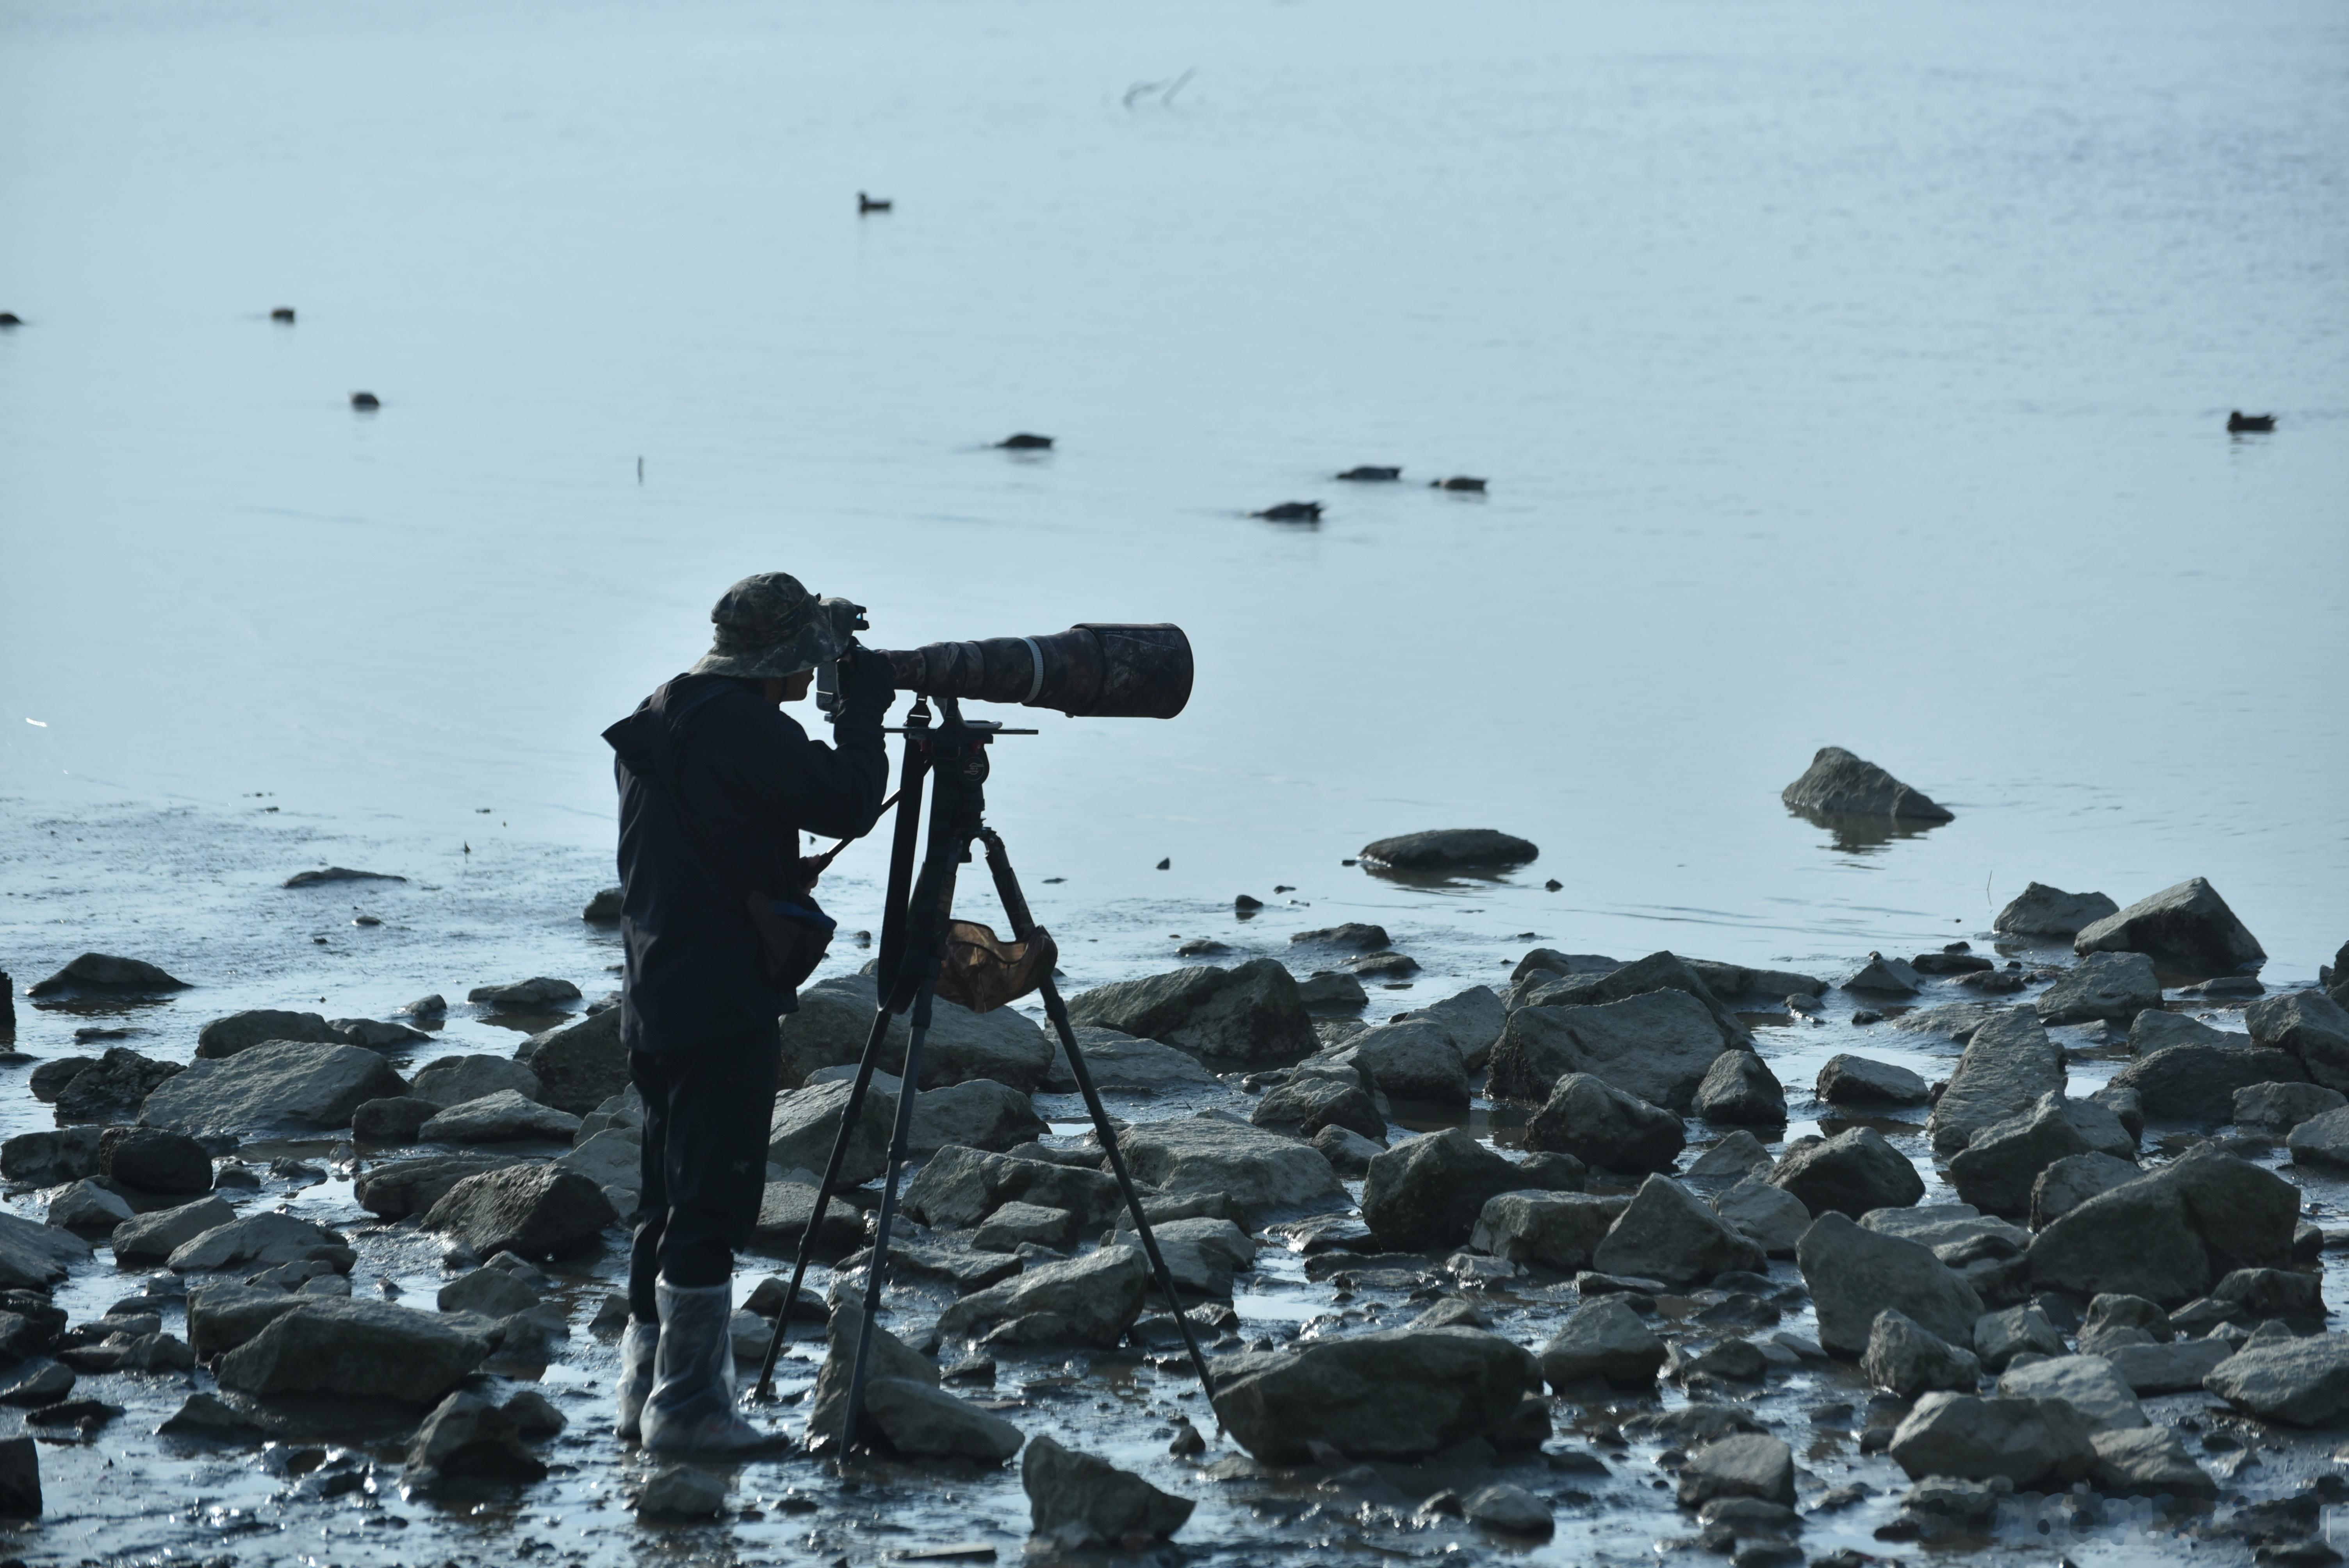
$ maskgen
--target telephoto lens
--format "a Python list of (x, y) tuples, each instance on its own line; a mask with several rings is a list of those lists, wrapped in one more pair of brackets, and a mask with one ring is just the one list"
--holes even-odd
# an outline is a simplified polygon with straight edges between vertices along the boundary
[(1185, 632), (1172, 624), (1081, 624), (1059, 634), (934, 643), (914, 650), (876, 650), (892, 662), (899, 689), (929, 695), (1053, 709), (1071, 717), (1123, 717), (1172, 718), (1186, 707), (1193, 682), (1193, 657)]

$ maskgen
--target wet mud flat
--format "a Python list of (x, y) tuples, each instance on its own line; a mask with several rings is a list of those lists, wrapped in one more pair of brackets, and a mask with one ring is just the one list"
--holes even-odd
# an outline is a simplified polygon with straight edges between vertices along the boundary
[[(775, 1457), (685, 1467), (715, 1480), (707, 1518), (639, 1509), (669, 1470), (610, 1435), (633, 1111), (616, 1083), (591, 936), (558, 979), (416, 1014), (303, 1018), (316, 984), (290, 965), (232, 1026), (212, 991), (72, 985), (18, 1002), (17, 1060), (1, 1068), (13, 1168), (0, 1253), (46, 1279), (17, 1282), (0, 1435), (33, 1438), (45, 1511), (1, 1527), (0, 1552), (29, 1562), (975, 1561), (1039, 1555), (1020, 1460), (944, 1454), (988, 1418), (1100, 1459), (1194, 1506), (1171, 1541), (1131, 1543), (1144, 1561), (1943, 1562), (2332, 1561), (2324, 1537), (2348, 1491), (2332, 1362), (2209, 1388), (2174, 1367), (2114, 1387), (2112, 1367), (2325, 1352), (2349, 1192), (2329, 1154), (2322, 990), (2121, 975), (2058, 937), (1980, 932), (1951, 952), (1813, 974), (1540, 949), (1479, 955), (1506, 985), (1459, 987), (1366, 926), (1237, 936), (1209, 962), (1080, 994), (1082, 1037), (1228, 1400), (1220, 1429), (1102, 1189), (1100, 1150), (1050, 1040), (1030, 1017), (947, 1014), (932, 1041), (884, 1326), (953, 1400), (931, 1426), (882, 1426), (895, 1455), (811, 1458), (802, 1447), (827, 1348), (819, 1309), (794, 1326), (765, 1421), (792, 1443)], [(872, 985), (850, 971), (818, 983), (791, 1024), (761, 1238), (739, 1275), (738, 1350), (753, 1357), (781, 1291), (759, 1288), (812, 1217), (808, 1150), (827, 1148)], [(2282, 1253), (2211, 1230), (2194, 1261), (2065, 1252), (2048, 1169), (2071, 1160), (2073, 1209), (2179, 1187), (2222, 1165), (2256, 1231), (2287, 1186)], [(329, 1340), (255, 1368), (280, 1322), (331, 1321), (347, 1302), (414, 1315), (371, 1370)], [(485, 1230), (445, 1205), (451, 1161), (494, 1182), (564, 1171), (531, 1214), (564, 1233)], [(367, 1095), (303, 1129), (279, 1114), (217, 1126), (229, 1074), (296, 1096), (343, 1071)], [(815, 1295), (854, 1294), (876, 1168), (822, 1222)], [(418, 1443), (454, 1400), (472, 1400), (479, 1429), (433, 1460)], [(177, 1214), (231, 1217), (167, 1248), (151, 1233)], [(122, 1181), (178, 1152), (178, 1192)], [(1960, 1416), (2032, 1430), (1951, 1436)], [(1464, 1396), (1458, 1355), (1500, 1379)]]

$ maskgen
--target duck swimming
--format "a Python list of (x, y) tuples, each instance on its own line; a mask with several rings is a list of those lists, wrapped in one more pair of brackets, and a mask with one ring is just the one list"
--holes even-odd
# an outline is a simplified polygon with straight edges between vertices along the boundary
[(378, 408), (380, 405), (378, 397), (370, 391), (358, 391), (351, 394), (349, 400), (351, 407), (356, 409), (371, 410)]
[(1393, 481), (1399, 480), (1402, 470), (1401, 467), (1358, 466), (1334, 476), (1340, 480), (1361, 481)]
[(1318, 522), (1321, 518), (1322, 503), (1316, 501), (1288, 501), (1249, 513), (1250, 517), (1270, 521)]
[(999, 449), (1025, 450), (1038, 450), (1051, 449), (1055, 444), (1052, 437), (1024, 433), (1016, 433), (995, 444)]
[(2227, 427), (2230, 433), (2261, 433), (2273, 432), (2277, 418), (2273, 414), (2257, 415), (2247, 415), (2238, 410), (2230, 412)]
[(1431, 488), (1436, 488), (1450, 491), (1473, 492), (1482, 493), (1487, 490), (1487, 480), (1484, 479), (1461, 476), (1453, 476), (1431, 483)]
[(889, 199), (874, 199), (870, 197), (863, 191), (858, 191), (859, 213), (887, 212), (893, 210), (893, 201)]

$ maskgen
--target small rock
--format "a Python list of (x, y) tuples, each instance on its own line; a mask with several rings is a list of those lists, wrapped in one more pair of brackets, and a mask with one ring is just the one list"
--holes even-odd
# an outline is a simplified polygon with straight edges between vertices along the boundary
[(2266, 997), (2246, 1008), (2245, 1020), (2252, 1038), (2264, 1047), (2284, 1050), (2301, 1060), (2312, 1080), (2335, 1090), (2349, 1087), (2349, 1012), (2324, 993), (2309, 990)]
[(1570, 1153), (1590, 1165), (1627, 1174), (1671, 1171), (1686, 1141), (1682, 1119), (1590, 1074), (1571, 1072), (1559, 1078), (1552, 1093), (1527, 1128), (1526, 1140), (1529, 1148)]
[(243, 1345), (220, 1357), (215, 1369), (222, 1387), (256, 1396), (299, 1393), (384, 1398), (422, 1405), (434, 1403), (473, 1370), (488, 1354), (487, 1341), (429, 1315), (384, 1303), (332, 1299), (306, 1302), (272, 1322)]
[(188, 983), (177, 979), (153, 965), (126, 957), (85, 952), (47, 977), (26, 987), (26, 995), (36, 997), (80, 992), (116, 993), (149, 993), (189, 988)]
[(92, 1235), (109, 1235), (119, 1224), (134, 1217), (132, 1209), (121, 1197), (88, 1179), (61, 1189), (48, 1202), (46, 1218), (47, 1224)]
[(473, 1145), (533, 1140), (558, 1140), (567, 1143), (580, 1128), (580, 1118), (535, 1102), (513, 1089), (504, 1089), (448, 1108), (423, 1123), (417, 1135), (425, 1141)]
[(274, 1041), (298, 1041), (316, 1043), (338, 1043), (341, 1037), (319, 1013), (273, 1009), (249, 1009), (210, 1021), (199, 1032), (195, 1057), (209, 1059), (230, 1057), (258, 1045)]
[(1673, 1283), (1691, 1283), (1732, 1270), (1758, 1271), (1767, 1266), (1762, 1249), (1731, 1226), (1683, 1185), (1658, 1174), (1648, 1177), (1594, 1253), (1593, 1265), (1603, 1273), (1640, 1275)]
[(1732, 1049), (1717, 1057), (1696, 1091), (1693, 1107), (1700, 1117), (1717, 1125), (1785, 1127), (1787, 1118), (1784, 1088), (1756, 1053)]
[(2002, 1371), (2016, 1356), (2060, 1357), (2066, 1353), (2063, 1336), (2037, 1305), (2024, 1305), (1984, 1314), (1974, 1325), (1973, 1346), (1981, 1365), (1993, 1373)]
[(2261, 1131), (2287, 1133), (2314, 1117), (2349, 1106), (2349, 1099), (2337, 1090), (2314, 1084), (2269, 1082), (2236, 1089), (2232, 1098), (2233, 1120), (2240, 1126)]
[(1923, 1395), (1896, 1429), (1890, 1442), (1890, 1454), (1912, 1478), (1940, 1477), (1979, 1480), (2002, 1477), (2019, 1489), (2069, 1481), (2085, 1476), (2094, 1466), (2095, 1454), (2089, 1425), (2064, 1401), (2007, 1398), (1982, 1398), (1968, 1393), (1937, 1392)]
[(618, 1217), (600, 1188), (586, 1177), (552, 1166), (510, 1166), (461, 1179), (453, 1184), (425, 1216), (425, 1228), (451, 1235), (484, 1256), (509, 1250), (525, 1257), (542, 1257), (565, 1252), (590, 1242)]
[(70, 1395), (78, 1378), (72, 1369), (57, 1362), (45, 1360), (18, 1366), (0, 1384), (0, 1403), (24, 1407), (42, 1407), (56, 1404)]
[(1464, 1511), (1468, 1522), (1500, 1532), (1533, 1538), (1547, 1538), (1554, 1532), (1555, 1525), (1550, 1505), (1520, 1487), (1506, 1483), (1495, 1483), (1478, 1490), (1464, 1501)]
[(726, 1486), (721, 1479), (689, 1464), (669, 1464), (656, 1474), (639, 1492), (635, 1507), (638, 1515), (688, 1519), (713, 1518), (726, 1507)]
[(1958, 1348), (1921, 1327), (1897, 1309), (1888, 1307), (1876, 1317), (1861, 1363), (1862, 1373), (1871, 1383), (1906, 1399), (1926, 1390), (1948, 1389), (1972, 1392), (1981, 1376), (1981, 1364), (1973, 1351)]
[(1926, 1080), (1908, 1068), (1847, 1054), (1840, 1054), (1830, 1058), (1818, 1074), (1815, 1088), (1818, 1099), (1833, 1105), (1862, 1107), (1915, 1105), (1926, 1103), (1930, 1097)]
[(1995, 1013), (1974, 1032), (1949, 1083), (1935, 1104), (1928, 1125), (1935, 1151), (1948, 1154), (1964, 1147), (1978, 1129), (2029, 1111), (2044, 1094), (2064, 1088), (2064, 1075), (2061, 1054), (2031, 1010), (2018, 1007)]
[(2191, 1043), (2164, 1047), (2138, 1057), (2116, 1074), (2100, 1099), (2122, 1091), (2135, 1094), (2145, 1116), (2216, 1124), (2231, 1112), (2232, 1094), (2243, 1088), (2271, 1081), (2292, 1082), (2306, 1077), (2298, 1059), (2284, 1052), (2247, 1046), (2217, 1047)]
[(1925, 983), (1911, 965), (1902, 960), (1871, 953), (1869, 963), (1842, 983), (1842, 989), (1887, 996), (1914, 995)]
[(416, 1141), (423, 1126), (445, 1109), (435, 1101), (409, 1097), (394, 1096), (367, 1100), (354, 1109), (351, 1128), (354, 1142), (378, 1146), (398, 1145)]
[(2247, 1346), (2207, 1374), (2202, 1386), (2242, 1409), (2266, 1419), (2302, 1426), (2320, 1426), (2333, 1421), (2349, 1408), (2349, 1335), (2329, 1333)]
[(2091, 1198), (2145, 1174), (2136, 1163), (2105, 1152), (2090, 1152), (2069, 1156), (2053, 1162), (2033, 1180), (2030, 1199), (2029, 1222), (2033, 1230), (2041, 1230)]
[(2167, 1428), (2150, 1426), (2137, 1429), (2097, 1430), (2092, 1437), (2096, 1458), (2091, 1474), (2099, 1491), (2124, 1494), (2167, 1495), (2190, 1500), (2210, 1500), (2217, 1494), (2216, 1481), (2188, 1454), (2178, 1432)]
[(1220, 1382), (1216, 1406), (1229, 1433), (1260, 1461), (1287, 1464), (1308, 1461), (1319, 1444), (1356, 1460), (1417, 1460), (1493, 1431), (1514, 1415), (1539, 1373), (1533, 1356), (1503, 1337), (1468, 1327), (1393, 1330), (1304, 1342), (1288, 1350), (1250, 1355)]
[(581, 992), (574, 983), (561, 979), (540, 976), (515, 982), (475, 987), (467, 995), (470, 1002), (497, 1009), (548, 1008), (581, 999)]
[(1692, 1508), (1716, 1497), (1750, 1497), (1790, 1507), (1795, 1501), (1793, 1451), (1784, 1440), (1763, 1433), (1741, 1433), (1709, 1443), (1690, 1455), (1680, 1474), (1678, 1496), (1681, 1506)]
[(1405, 872), (1443, 872), (1507, 868), (1537, 859), (1539, 850), (1529, 841), (1487, 828), (1426, 830), (1375, 841), (1362, 848), (1358, 858), (1372, 868)]
[(263, 1429), (256, 1420), (213, 1394), (200, 1392), (190, 1395), (177, 1411), (158, 1428), (158, 1432), (175, 1436), (237, 1439), (258, 1437)]
[(2149, 1009), (2159, 1008), (2161, 988), (2152, 958), (2136, 953), (2092, 953), (2040, 995), (2033, 1005), (2042, 1022), (2052, 1026), (2108, 1019), (2125, 1022)]
[(600, 890), (593, 895), (584, 909), (581, 917), (584, 922), (605, 923), (616, 923), (621, 917), (625, 890), (617, 887)]
[(2062, 1401), (2070, 1405), (2094, 1431), (2146, 1426), (2147, 1419), (2127, 1382), (2102, 1356), (2059, 1356), (2008, 1370), (2000, 1377), (1998, 1390), (2001, 1397)]
[[(1427, 1250), (1456, 1246), (1469, 1239), (1487, 1201), (1501, 1192), (1516, 1190), (1526, 1184), (1521, 1168), (1478, 1142), (1466, 1130), (1455, 1128), (1400, 1141), (1371, 1161), (1361, 1203), (1363, 1217), (1382, 1245), (1400, 1250)], [(1136, 1177), (1148, 1179), (1139, 1168)]]
[(1764, 1180), (1749, 1177), (1713, 1199), (1713, 1205), (1723, 1218), (1773, 1257), (1795, 1257), (1800, 1239), (1811, 1223), (1812, 1215), (1802, 1200)]
[(1342, 1177), (1360, 1177), (1367, 1175), (1371, 1161), (1384, 1151), (1385, 1145), (1371, 1140), (1344, 1126), (1330, 1125), (1323, 1128), (1311, 1138), (1312, 1146), (1321, 1151), (1334, 1171)]
[(1593, 1253), (1629, 1204), (1626, 1199), (1574, 1192), (1507, 1191), (1487, 1200), (1472, 1236), (1471, 1246), (1512, 1263), (1537, 1264), (1570, 1273), (1589, 1267)]
[(1115, 1548), (1171, 1536), (1187, 1522), (1196, 1505), (1190, 1500), (1171, 1495), (1096, 1457), (1068, 1449), (1045, 1434), (1030, 1440), (1021, 1460), (1021, 1482), (1030, 1501), (1032, 1532), (1061, 1551), (1073, 1551), (1090, 1547)]
[(1949, 1180), (1963, 1201), (1985, 1212), (2009, 1215), (2028, 1213), (2037, 1176), (2058, 1160), (2094, 1151), (2124, 1159), (2135, 1153), (2136, 1142), (2108, 1109), (2093, 1101), (2067, 1099), (2057, 1090), (2042, 1097), (2027, 1114), (1975, 1129), (1967, 1145), (1949, 1160)]
[(1790, 1150), (1766, 1180), (1800, 1200), (1814, 1215), (1836, 1212), (1857, 1218), (1877, 1209), (1914, 1205), (1924, 1194), (1924, 1182), (1912, 1163), (1871, 1127), (1857, 1127), (1821, 1141)]
[(1070, 1015), (1073, 1023), (1102, 1026), (1195, 1052), (1206, 1063), (1219, 1068), (1287, 1066), (1312, 1054), (1319, 1046), (1295, 980), (1286, 968), (1272, 959), (1259, 959), (1227, 969), (1213, 965), (1190, 965), (1167, 974), (1099, 987), (1070, 999)]
[(1841, 1213), (1831, 1211), (1816, 1220), (1804, 1236), (1797, 1250), (1798, 1264), (1816, 1306), (1820, 1341), (1830, 1353), (1855, 1357), (1865, 1351), (1877, 1315), (1889, 1306), (1898, 1310), (1933, 1335), (1951, 1344), (1971, 1344), (1972, 1325), (1982, 1310), (1974, 1289), (1921, 1243), (1861, 1228)]
[(1087, 1343), (1105, 1346), (1114, 1346), (1139, 1315), (1150, 1284), (1147, 1266), (1139, 1247), (1112, 1246), (1072, 1259), (1034, 1266), (1008, 1282), (965, 1296), (949, 1306), (937, 1324), (942, 1339), (963, 1339), (992, 1331), (1008, 1331), (1010, 1344)]
[(36, 1445), (31, 1437), (19, 1436), (0, 1439), (0, 1515), (23, 1519), (38, 1518), (44, 1511)]
[(2040, 935), (2070, 938), (2084, 927), (2117, 913), (2118, 905), (2103, 892), (2070, 893), (2033, 881), (1993, 918), (1992, 930), (2022, 935)]

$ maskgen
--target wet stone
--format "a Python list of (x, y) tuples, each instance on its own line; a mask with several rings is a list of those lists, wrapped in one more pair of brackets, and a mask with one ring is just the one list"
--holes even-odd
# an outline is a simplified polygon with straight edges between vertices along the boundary
[(1763, 1180), (1749, 1177), (1711, 1200), (1720, 1216), (1773, 1257), (1795, 1257), (1801, 1237), (1809, 1226), (1813, 1216), (1803, 1202), (1793, 1194)]
[(1835, 1212), (1856, 1218), (1876, 1209), (1914, 1205), (1924, 1194), (1924, 1182), (1912, 1163), (1871, 1127), (1853, 1128), (1821, 1141), (1790, 1150), (1766, 1180), (1801, 1201), (1814, 1215)]
[(1832, 1057), (1817, 1075), (1815, 1090), (1819, 1099), (1840, 1107), (1911, 1106), (1927, 1103), (1930, 1088), (1922, 1078), (1906, 1068), (1847, 1054)]
[(1921, 1243), (1861, 1228), (1838, 1212), (1829, 1212), (1814, 1222), (1798, 1245), (1798, 1264), (1817, 1311), (1820, 1341), (1830, 1353), (1855, 1357), (1865, 1351), (1877, 1315), (1889, 1307), (1899, 1310), (1930, 1333), (1951, 1344), (1971, 1344), (1972, 1326), (1983, 1308), (1976, 1292)]
[(1416, 1460), (1489, 1433), (1514, 1417), (1526, 1393), (1537, 1385), (1539, 1371), (1532, 1355), (1498, 1336), (1464, 1327), (1387, 1331), (1308, 1342), (1292, 1349), (1229, 1358), (1219, 1370), (1216, 1408), (1232, 1436), (1258, 1460), (1279, 1463), (1305, 1462), (1321, 1445), (1354, 1460)]
[(2117, 913), (2117, 903), (2102, 892), (2072, 893), (2032, 881), (2022, 894), (2010, 902), (1993, 919), (1992, 930), (2008, 934), (2069, 938), (2088, 925)]
[(2127, 1021), (2146, 1010), (2159, 1007), (2161, 988), (2152, 958), (2136, 953), (2093, 953), (2064, 975), (2035, 1000), (2035, 1008), (2042, 1022), (2052, 1025), (2073, 1024), (2106, 1019)]
[(1631, 1307), (1619, 1299), (1603, 1297), (1587, 1301), (1569, 1316), (1539, 1353), (1542, 1373), (1552, 1387), (1563, 1393), (1589, 1379), (1598, 1378), (1618, 1387), (1638, 1389), (1651, 1386), (1667, 1357), (1667, 1347)]
[(1765, 1434), (1744, 1433), (1720, 1439), (1692, 1452), (1682, 1470), (1677, 1492), (1682, 1507), (1694, 1507), (1714, 1498), (1729, 1496), (1755, 1498), (1790, 1507), (1795, 1500), (1793, 1452), (1784, 1440)]
[(2261, 1131), (2287, 1133), (2317, 1116), (2349, 1107), (2349, 1099), (2338, 1090), (2311, 1083), (2263, 1083), (2235, 1090), (2232, 1100), (2233, 1119), (2238, 1125)]
[(2034, 1230), (2042, 1229), (2086, 1201), (2145, 1173), (2137, 1164), (2108, 1153), (2090, 1152), (2067, 1156), (2052, 1163), (2033, 1181), (2028, 1220)]
[(1171, 1495), (1102, 1460), (1063, 1446), (1049, 1436), (1040, 1434), (1029, 1442), (1020, 1464), (1022, 1483), (1030, 1501), (1032, 1533), (1060, 1550), (1126, 1546), (1171, 1536), (1187, 1522), (1195, 1506), (1190, 1500)]
[(1760, 1270), (1767, 1266), (1762, 1249), (1732, 1227), (1687, 1188), (1665, 1176), (1651, 1175), (1595, 1251), (1592, 1264), (1602, 1273), (1635, 1274), (1677, 1284), (1693, 1283), (1730, 1270)]
[(1982, 1372), (1975, 1352), (1957, 1347), (1923, 1328), (1895, 1308), (1881, 1311), (1872, 1324), (1868, 1346), (1861, 1359), (1861, 1372), (1873, 1384), (1906, 1399), (1928, 1390), (1973, 1391)]
[(1569, 1153), (1590, 1166), (1629, 1174), (1671, 1171), (1686, 1141), (1682, 1119), (1588, 1073), (1570, 1072), (1559, 1078), (1549, 1097), (1528, 1126), (1526, 1141), (1535, 1150)]

